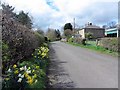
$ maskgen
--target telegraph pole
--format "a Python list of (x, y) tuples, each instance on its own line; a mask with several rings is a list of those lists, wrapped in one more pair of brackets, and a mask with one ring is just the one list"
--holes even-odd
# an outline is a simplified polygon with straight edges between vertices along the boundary
[(73, 25), (73, 31), (75, 35), (75, 17), (73, 20), (74, 27)]

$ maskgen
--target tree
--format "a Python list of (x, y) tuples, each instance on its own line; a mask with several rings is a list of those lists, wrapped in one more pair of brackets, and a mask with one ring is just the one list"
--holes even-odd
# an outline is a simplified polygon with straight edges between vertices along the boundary
[(103, 25), (103, 26), (101, 27), (105, 29), (109, 27), (107, 25)]
[(107, 24), (109, 28), (115, 28), (117, 24), (115, 21), (112, 21)]
[(51, 41), (55, 41), (56, 39), (56, 34), (54, 29), (48, 29), (47, 33), (46, 31), (46, 35)]
[(32, 21), (28, 14), (29, 13), (24, 13), (24, 11), (20, 11), (22, 12), (18, 12), (20, 13), (16, 16), (19, 22), (24, 25), (31, 29), (32, 27)]
[(6, 16), (10, 18), (15, 18), (16, 14), (17, 13), (12, 12), (14, 11), (14, 8), (12, 6), (3, 4), (2, 3), (3, 13), (4, 14), (8, 15)]
[(72, 23), (66, 23), (64, 26), (64, 30), (69, 29), (72, 31), (73, 29), (72, 25), (70, 24)]
[(56, 31), (55, 29), (56, 37), (59, 39), (61, 39), (61, 34), (58, 28)]
[(38, 29), (37, 32), (42, 35), (44, 35), (44, 31), (40, 29)]
[(68, 38), (70, 38), (73, 34), (73, 33), (70, 29), (66, 29), (64, 32), (64, 35)]

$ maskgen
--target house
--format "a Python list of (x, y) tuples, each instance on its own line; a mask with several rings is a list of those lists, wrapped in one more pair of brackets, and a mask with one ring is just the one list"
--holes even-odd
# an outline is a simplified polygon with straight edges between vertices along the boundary
[(111, 29), (106, 29), (105, 32), (105, 36), (108, 37), (118, 37), (118, 28), (109, 28)]
[(116, 27), (110, 28), (105, 29), (105, 36), (108, 37), (120, 37), (120, 24), (117, 24)]
[(103, 38), (105, 35), (105, 29), (98, 27), (100, 26), (92, 25), (92, 23), (87, 23), (89, 24), (86, 24), (84, 28), (80, 29), (77, 33), (81, 35), (82, 38), (86, 38), (85, 35), (87, 33), (92, 33), (94, 38)]

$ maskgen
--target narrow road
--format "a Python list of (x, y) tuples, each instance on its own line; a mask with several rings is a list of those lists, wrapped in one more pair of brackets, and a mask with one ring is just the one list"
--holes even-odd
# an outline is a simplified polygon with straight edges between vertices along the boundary
[(114, 57), (107, 55), (102, 54), (86, 49), (70, 45), (64, 43), (57, 41), (59, 42), (55, 42), (51, 43), (50, 48), (50, 63), (48, 75), (49, 81), (49, 86), (53, 88), (118, 88), (118, 59)]

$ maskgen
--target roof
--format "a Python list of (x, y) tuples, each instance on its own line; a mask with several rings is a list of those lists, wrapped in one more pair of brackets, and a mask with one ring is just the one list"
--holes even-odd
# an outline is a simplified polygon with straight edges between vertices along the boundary
[(85, 26), (85, 28), (101, 28), (99, 26), (93, 25), (89, 25)]
[(117, 30), (117, 28), (113, 28), (111, 29), (106, 29), (105, 32), (106, 34), (110, 34), (117, 33), (118, 28)]

